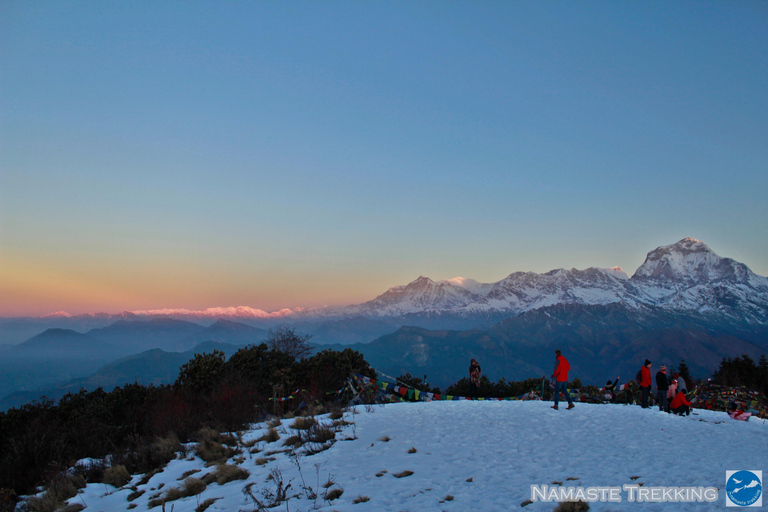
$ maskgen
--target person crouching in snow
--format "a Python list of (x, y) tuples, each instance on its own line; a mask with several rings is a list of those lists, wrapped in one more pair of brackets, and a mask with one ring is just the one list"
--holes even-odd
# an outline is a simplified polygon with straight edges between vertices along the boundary
[(672, 401), (670, 405), (670, 411), (676, 414), (683, 415), (683, 414), (688, 415), (690, 414), (690, 407), (692, 404), (687, 398), (685, 393), (681, 391), (678, 391)]
[(560, 350), (555, 350), (556, 360), (554, 372), (552, 377), (555, 382), (554, 403), (553, 409), (558, 410), (559, 396), (561, 390), (562, 390), (569, 404), (567, 409), (571, 409), (575, 407), (571, 397), (567, 388), (568, 374), (570, 367), (568, 362), (564, 356), (563, 357)]

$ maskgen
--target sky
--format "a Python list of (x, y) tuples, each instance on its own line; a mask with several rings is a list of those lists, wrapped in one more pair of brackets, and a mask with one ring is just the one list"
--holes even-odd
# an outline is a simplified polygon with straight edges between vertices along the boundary
[(265, 310), (359, 303), (423, 275), (439, 280), (460, 276), (493, 283), (516, 271), (622, 266), (630, 276), (651, 250), (689, 236), (702, 240), (721, 256), (734, 258), (764, 277), (768, 269), (768, 2), (505, 2), (483, 1), (188, 2), (0, 1), (0, 6), (0, 316), (248, 305)]

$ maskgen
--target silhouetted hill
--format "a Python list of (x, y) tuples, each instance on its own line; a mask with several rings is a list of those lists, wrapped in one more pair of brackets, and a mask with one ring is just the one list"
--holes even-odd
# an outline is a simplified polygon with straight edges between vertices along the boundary
[(194, 346), (207, 341), (212, 341), (236, 345), (244, 345), (256, 343), (260, 343), (268, 337), (268, 331), (241, 323), (220, 319), (212, 325), (181, 340), (181, 344)]
[(763, 353), (768, 353), (768, 343), (752, 330), (752, 336), (740, 335), (737, 327), (726, 328), (719, 323), (709, 324), (703, 316), (678, 315), (653, 308), (631, 309), (619, 304), (596, 305), (560, 304), (526, 312), (513, 318), (506, 319), (487, 331), (434, 331), (413, 327), (404, 327), (367, 344), (354, 344), (349, 347), (361, 352), (373, 367), (394, 377), (407, 372), (421, 378), (426, 374), (430, 384), (443, 387), (466, 376), (470, 358), (475, 358), (481, 363), (484, 373), (492, 380), (503, 378), (514, 380), (551, 375), (554, 363), (554, 350), (560, 348), (572, 364), (571, 378), (578, 377), (585, 383), (603, 384), (610, 376), (622, 375), (622, 382), (630, 381), (645, 359), (653, 360), (655, 369), (662, 363), (675, 366), (684, 358), (694, 376), (709, 377), (723, 358), (746, 354), (756, 360)]
[(228, 358), (242, 347), (236, 345), (214, 342), (205, 342), (186, 352), (167, 352), (160, 349), (153, 349), (126, 357), (102, 367), (93, 375), (73, 379), (53, 385), (48, 385), (27, 391), (17, 391), (0, 399), (0, 411), (25, 404), (44, 396), (54, 399), (59, 399), (67, 393), (75, 393), (82, 389), (91, 391), (100, 387), (109, 392), (116, 387), (135, 382), (145, 385), (172, 384), (178, 376), (180, 367), (199, 353), (210, 353), (216, 350), (223, 351)]
[(88, 335), (110, 343), (120, 348), (124, 354), (137, 353), (154, 348), (158, 348), (168, 351), (183, 351), (194, 347), (195, 343), (186, 339), (206, 329), (202, 325), (190, 322), (165, 318), (157, 318), (149, 320), (121, 320), (107, 327), (89, 331)]

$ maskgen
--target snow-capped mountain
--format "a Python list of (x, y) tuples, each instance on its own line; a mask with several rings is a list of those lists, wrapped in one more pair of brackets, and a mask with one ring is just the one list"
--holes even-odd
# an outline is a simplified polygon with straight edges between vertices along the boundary
[(537, 308), (559, 304), (600, 305), (622, 303), (631, 307), (654, 306), (663, 309), (721, 315), (758, 323), (768, 323), (768, 278), (756, 275), (745, 265), (728, 258), (721, 258), (702, 242), (691, 237), (653, 250), (631, 278), (620, 268), (557, 269), (546, 273), (517, 272), (498, 282), (486, 284), (463, 278), (457, 278), (437, 282), (422, 276), (407, 285), (394, 287), (372, 300), (357, 306), (343, 308), (343, 313), (382, 317), (435, 313), (469, 316), (477, 314), (500, 313), (514, 315)]

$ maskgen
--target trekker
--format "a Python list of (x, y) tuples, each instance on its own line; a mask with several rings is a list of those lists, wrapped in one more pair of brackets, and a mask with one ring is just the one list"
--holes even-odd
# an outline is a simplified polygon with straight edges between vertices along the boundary
[(678, 381), (678, 390), (683, 391), (681, 392), (687, 393), (687, 386), (685, 380), (680, 376), (678, 372), (674, 372), (673, 377), (675, 379)]
[(567, 410), (571, 409), (575, 407), (567, 387), (568, 373), (570, 366), (566, 358), (562, 355), (560, 350), (555, 350), (556, 360), (554, 372), (552, 377), (555, 382), (554, 403), (553, 409), (558, 410), (559, 396), (561, 388), (569, 404)]
[(727, 414), (733, 419), (741, 421), (748, 421), (752, 415), (751, 413), (740, 410), (736, 402), (729, 403)]
[(604, 401), (611, 402), (615, 402), (616, 398), (616, 388), (620, 377), (617, 376), (616, 380), (612, 384), (610, 380), (607, 381), (603, 391), (602, 390), (601, 396)]
[(679, 390), (672, 401), (670, 405), (670, 411), (676, 414), (683, 415), (683, 414), (688, 415), (690, 414), (690, 407), (692, 404), (687, 398), (685, 393)]
[(640, 372), (641, 375), (639, 383), (638, 383), (641, 389), (641, 408), (648, 408), (648, 401), (652, 384), (650, 370), (652, 363), (647, 358)]
[(667, 392), (667, 403), (669, 404), (676, 394), (677, 393), (678, 385), (677, 380), (673, 378), (671, 382), (669, 384), (669, 388)]
[(660, 411), (667, 411), (667, 394), (669, 387), (666, 374), (667, 368), (665, 365), (661, 365), (660, 369), (655, 376), (657, 388), (657, 401)]
[(471, 361), (469, 368), (470, 384), (470, 396), (473, 398), (478, 398), (478, 395), (480, 383), (481, 368), (478, 362), (473, 358)]

